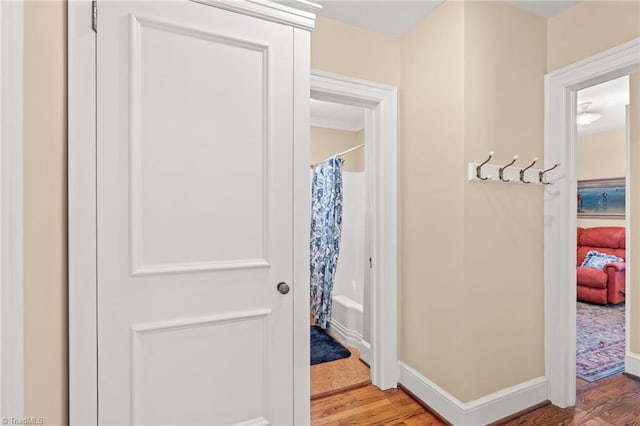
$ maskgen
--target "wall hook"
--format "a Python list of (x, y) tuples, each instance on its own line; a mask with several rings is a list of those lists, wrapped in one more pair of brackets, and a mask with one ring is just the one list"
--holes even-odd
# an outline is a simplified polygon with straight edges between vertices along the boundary
[(486, 180), (489, 178), (487, 177), (482, 177), (481, 172), (482, 167), (490, 161), (494, 154), (494, 151), (490, 151), (487, 159), (476, 167), (476, 177), (481, 180)]
[(509, 182), (513, 179), (504, 179), (503, 174), (504, 176), (504, 172), (506, 169), (514, 164), (518, 158), (518, 155), (514, 155), (513, 160), (509, 163), (499, 169), (499, 179), (504, 182)]
[(520, 181), (526, 184), (532, 183), (530, 182), (532, 181), (525, 180), (524, 177), (526, 171), (535, 165), (535, 164), (538, 160), (538, 157), (535, 157), (530, 165), (520, 170), (519, 175)]
[(556, 168), (560, 165), (560, 163), (556, 163), (554, 166), (548, 169), (540, 171), (539, 174), (539, 182), (544, 185), (547, 185), (551, 183), (549, 182), (545, 182), (543, 179), (545, 174), (550, 171), (554, 170)]

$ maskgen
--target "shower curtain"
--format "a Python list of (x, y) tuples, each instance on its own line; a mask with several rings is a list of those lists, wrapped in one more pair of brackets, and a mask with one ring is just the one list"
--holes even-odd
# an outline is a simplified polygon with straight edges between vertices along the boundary
[(312, 187), (312, 211), (310, 249), (311, 257), (310, 261), (311, 287), (311, 311), (316, 324), (323, 328), (327, 328), (330, 324), (332, 305), (332, 295), (334, 279), (339, 253), (342, 219), (342, 205), (343, 199), (342, 176), (343, 160), (335, 157), (315, 166), (313, 170)]

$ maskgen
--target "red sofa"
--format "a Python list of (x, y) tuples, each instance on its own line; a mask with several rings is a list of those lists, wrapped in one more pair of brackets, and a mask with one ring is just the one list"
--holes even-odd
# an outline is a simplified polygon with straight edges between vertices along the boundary
[(603, 227), (583, 228), (577, 227), (577, 300), (600, 304), (617, 304), (625, 301), (625, 262), (607, 263), (602, 270), (595, 269), (580, 266), (588, 252), (592, 250), (613, 255), (626, 259), (625, 246), (625, 227)]

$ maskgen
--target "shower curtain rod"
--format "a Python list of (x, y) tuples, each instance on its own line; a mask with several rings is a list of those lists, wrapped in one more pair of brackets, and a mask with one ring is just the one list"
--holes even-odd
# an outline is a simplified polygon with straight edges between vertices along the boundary
[(361, 148), (365, 146), (365, 144), (361, 144), (356, 146), (339, 153), (327, 158), (324, 160), (318, 163), (314, 164), (311, 165), (312, 168), (332, 158), (341, 156)]

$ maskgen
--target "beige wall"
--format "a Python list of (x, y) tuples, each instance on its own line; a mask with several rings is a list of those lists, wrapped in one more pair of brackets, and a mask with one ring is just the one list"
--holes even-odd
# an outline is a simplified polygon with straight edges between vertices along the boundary
[[(577, 180), (625, 177), (626, 173), (626, 157), (625, 128), (577, 136), (576, 151), (576, 174)], [(608, 219), (578, 218), (578, 226), (582, 227), (611, 226), (625, 226), (625, 219)]]
[[(630, 228), (631, 234), (637, 236), (640, 228), (640, 196), (638, 195), (640, 186), (640, 144), (640, 71), (630, 75), (630, 156), (631, 160), (630, 174), (631, 196), (630, 209), (632, 213), (630, 217)], [(636, 354), (640, 354), (640, 285), (637, 278), (640, 274), (640, 238), (632, 238), (629, 243), (631, 250), (630, 269), (627, 273), (627, 286), (631, 287), (630, 291), (631, 297), (627, 302), (631, 313), (630, 329), (631, 351)]]
[(24, 252), (25, 341), (25, 416), (42, 416), (47, 425), (63, 425), (68, 423), (67, 401), (67, 321), (66, 192), (66, 3), (59, 1), (26, 1), (24, 5)]
[[(364, 130), (356, 131), (351, 131), (341, 130), (312, 126), (310, 130), (310, 164), (316, 164), (334, 155), (364, 143)], [(367, 149), (363, 147), (342, 156), (344, 160), (343, 169), (346, 172), (360, 172), (364, 171), (364, 150)]]
[[(543, 192), (541, 186), (487, 184), (466, 181), (463, 167), (456, 170), (457, 178), (464, 180), (464, 295), (461, 313), (464, 317), (464, 382), (456, 384), (454, 395), (466, 402), (544, 375), (543, 210)], [(464, 163), (483, 160), (489, 151), (495, 151), (494, 163), (507, 164), (515, 154), (519, 155), (518, 165), (528, 165), (534, 157), (544, 158), (544, 94), (543, 77), (546, 70), (546, 21), (502, 2), (468, 2), (465, 6), (465, 119)]]
[(448, 2), (439, 7), (405, 36), (402, 42), (402, 82), (400, 91), (399, 194), (399, 340), (399, 358), (440, 386), (457, 396), (465, 381), (463, 358), (467, 348), (463, 339), (463, 330), (465, 318), (463, 285), (465, 277), (463, 257), (464, 221), (463, 189), (464, 151), (464, 4)]
[(319, 16), (316, 22), (316, 26), (311, 35), (311, 68), (397, 86), (399, 85), (400, 73), (400, 40), (376, 32), (363, 29), (346, 24), (342, 22)]
[(578, 61), (640, 36), (640, 2), (634, 1), (588, 0), (571, 8), (560, 14), (548, 19), (547, 69), (551, 71)]

